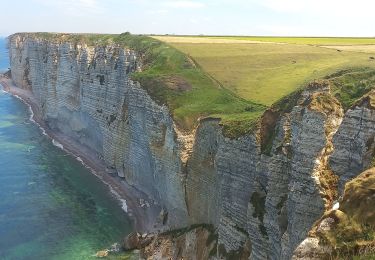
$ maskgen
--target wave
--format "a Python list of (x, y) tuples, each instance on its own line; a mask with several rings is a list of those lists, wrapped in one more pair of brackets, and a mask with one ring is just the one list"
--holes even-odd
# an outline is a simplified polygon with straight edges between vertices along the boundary
[(57, 147), (61, 149), (61, 150), (65, 150), (64, 149), (63, 145), (54, 139), (52, 139), (52, 144)]
[(127, 213), (128, 212), (128, 208), (127, 203), (125, 199), (120, 199), (120, 200), (122, 203), (122, 209), (125, 210), (123, 211)]
[(34, 119), (34, 113), (30, 105), (29, 107), (29, 113), (30, 111), (29, 121), (34, 122), (32, 123), (36, 123), (36, 121)]
[(43, 127), (39, 127), (41, 131), (44, 136), (47, 136), (47, 134), (44, 128)]
[(47, 134), (46, 130), (36, 121), (35, 121), (34, 117), (35, 115), (31, 105), (27, 102), (21, 97), (15, 94), (13, 94), (13, 96), (20, 100), (25, 104), (27, 105), (30, 113), (29, 120), (30, 121), (38, 126), (44, 136), (46, 136), (52, 140), (52, 144), (57, 147), (64, 151), (68, 154), (72, 156), (78, 161), (93, 174), (97, 177), (108, 187), (109, 187), (110, 191), (117, 200), (121, 203), (121, 207), (125, 213), (129, 213), (128, 208), (127, 201), (121, 197), (119, 193), (113, 189), (113, 188), (109, 182), (105, 181), (101, 175), (97, 173), (94, 169), (84, 162), (81, 157), (80, 157), (71, 151), (64, 148), (64, 146), (53, 138)]

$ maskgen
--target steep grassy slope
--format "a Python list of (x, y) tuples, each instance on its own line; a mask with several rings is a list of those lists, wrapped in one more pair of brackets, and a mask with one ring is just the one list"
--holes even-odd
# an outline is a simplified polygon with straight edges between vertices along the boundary
[(326, 77), (331, 86), (332, 92), (335, 96), (340, 102), (345, 110), (352, 106), (361, 98), (372, 89), (375, 87), (375, 70), (371, 68), (358, 68), (356, 69), (351, 69), (340, 71)]
[(133, 73), (132, 78), (140, 82), (157, 103), (161, 104), (165, 104), (170, 108), (174, 118), (177, 123), (182, 129), (191, 130), (197, 123), (197, 119), (201, 117), (220, 117), (224, 126), (224, 131), (230, 135), (238, 135), (249, 131), (251, 126), (262, 113), (266, 107), (244, 99), (240, 98), (230, 91), (224, 88), (209, 76), (186, 55), (174, 48), (162, 42), (146, 36), (131, 35), (127, 33), (119, 35), (75, 34), (63, 34), (37, 33), (33, 36), (48, 40), (60, 42), (65, 41), (77, 44), (100, 45), (117, 44), (125, 48), (130, 48), (138, 52), (141, 59), (142, 67), (142, 71)]

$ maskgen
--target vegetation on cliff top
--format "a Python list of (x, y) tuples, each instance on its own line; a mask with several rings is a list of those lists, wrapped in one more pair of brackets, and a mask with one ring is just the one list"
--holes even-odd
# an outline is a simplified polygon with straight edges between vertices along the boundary
[(123, 47), (132, 49), (139, 53), (143, 67), (141, 72), (136, 72), (131, 75), (133, 79), (140, 82), (142, 87), (146, 89), (156, 102), (160, 104), (165, 104), (169, 107), (174, 118), (177, 124), (183, 129), (189, 130), (195, 127), (200, 117), (214, 117), (221, 118), (224, 129), (224, 133), (229, 136), (234, 137), (245, 133), (251, 130), (251, 126), (267, 107), (248, 100), (240, 98), (232, 92), (224, 88), (217, 82), (205, 73), (203, 69), (195, 64), (187, 55), (163, 42), (150, 37), (125, 33), (118, 35), (74, 34), (60, 34), (36, 33), (35, 36), (54, 41), (69, 41), (76, 44), (81, 43), (85, 43), (89, 45), (96, 45), (117, 44)]
[(325, 78), (329, 81), (333, 95), (339, 100), (345, 110), (351, 107), (362, 97), (375, 87), (375, 69), (366, 67), (368, 68), (360, 68), (343, 70), (328, 76)]
[[(271, 150), (277, 129), (276, 128), (276, 122), (280, 114), (288, 113), (292, 110), (294, 106), (298, 105), (302, 92), (306, 89), (325, 86), (326, 88), (330, 87), (332, 93), (328, 94), (323, 94), (313, 95), (312, 100), (308, 100), (311, 108), (322, 111), (326, 110), (329, 113), (337, 113), (340, 105), (346, 110), (354, 106), (363, 104), (365, 102), (374, 109), (375, 107), (375, 83), (375, 69), (367, 67), (358, 67), (339, 71), (327, 76), (324, 78), (310, 83), (303, 87), (297, 89), (291, 93), (283, 97), (272, 105), (270, 110), (263, 114), (261, 121), (261, 151), (265, 154), (270, 155)], [(327, 181), (325, 184), (329, 186), (333, 179)], [(326, 176), (330, 176), (328, 171)]]
[[(187, 130), (194, 128), (201, 117), (212, 117), (221, 118), (224, 135), (234, 138), (251, 131), (266, 108), (272, 104), (283, 111), (294, 105), (302, 88), (310, 81), (331, 74), (327, 79), (333, 84), (336, 97), (342, 102), (345, 109), (350, 106), (373, 86), (375, 71), (375, 61), (370, 54), (330, 49), (306, 45), (314, 41), (326, 44), (372, 44), (375, 39), (339, 38), (255, 38), (250, 40), (295, 43), (300, 44), (275, 44), (271, 43), (243, 44), (244, 39), (229, 37), (230, 39), (238, 39), (238, 43), (194, 43), (190, 42), (194, 37), (178, 37), (179, 41), (160, 41), (169, 37), (151, 37), (126, 33), (118, 35), (100, 34), (67, 34), (35, 33), (37, 37), (59, 42), (68, 41), (76, 44), (83, 43), (94, 46), (98, 45), (117, 44), (123, 47), (133, 49), (141, 55), (142, 71), (133, 73), (132, 78), (140, 83), (156, 102), (167, 105), (180, 128)], [(209, 37), (223, 39), (228, 37)]]
[[(223, 86), (242, 98), (268, 106), (309, 82), (323, 77), (334, 72), (352, 67), (370, 67), (375, 68), (375, 60), (371, 59), (375, 54), (349, 51), (339, 51), (334, 49), (317, 46), (307, 45), (308, 38), (264, 38), (277, 43), (255, 43), (243, 40), (232, 40), (227, 43), (223, 41), (216, 42), (216, 38), (203, 39), (195, 37), (164, 37), (160, 36), (156, 39), (165, 41), (193, 58), (210, 75), (221, 82)], [(366, 39), (340, 38), (334, 38), (330, 40), (356, 43), (366, 41)], [(290, 40), (301, 44), (279, 44), (284, 40)], [(371, 42), (375, 44), (375, 39), (371, 39)], [(264, 40), (260, 36), (259, 40)], [(324, 38), (319, 40), (324, 42)]]
[(361, 38), (355, 37), (282, 37), (252, 36), (205, 36), (206, 38), (221, 39), (240, 40), (244, 41), (271, 42), (277, 43), (300, 44), (305, 44), (312, 45), (327, 46), (331, 45), (335, 46), (342, 45), (375, 45), (375, 37), (365, 37)]
[(333, 247), (333, 259), (352, 259), (355, 255), (366, 256), (370, 258), (375, 256), (375, 212), (369, 209), (375, 209), (375, 200), (373, 199), (375, 195), (375, 167), (364, 172), (354, 179), (346, 184), (343, 198), (340, 204), (339, 210), (333, 210), (325, 214), (324, 219), (332, 219), (333, 223), (329, 229), (317, 230), (317, 233), (325, 243)]

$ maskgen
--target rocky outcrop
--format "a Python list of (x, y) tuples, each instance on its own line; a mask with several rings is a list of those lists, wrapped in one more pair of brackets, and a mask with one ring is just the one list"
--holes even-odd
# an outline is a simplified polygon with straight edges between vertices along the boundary
[(356, 257), (360, 259), (373, 259), (375, 252), (375, 239), (374, 235), (375, 215), (374, 209), (375, 205), (375, 168), (370, 168), (352, 180), (346, 183), (342, 199), (331, 209), (326, 212), (318, 221), (313, 231), (315, 234), (315, 238), (307, 238), (296, 250), (295, 259), (355, 259)]
[[(330, 94), (329, 85), (314, 82), (301, 95), (300, 99), (292, 110), (264, 120), (268, 125), (258, 128), (271, 134), (267, 135), (256, 132), (233, 140), (223, 136), (219, 120), (213, 118), (201, 119), (193, 133), (184, 134), (178, 130), (167, 107), (157, 104), (137, 82), (133, 82), (129, 77), (131, 73), (142, 68), (136, 52), (113, 45), (93, 47), (66, 42), (59, 43), (27, 34), (16, 34), (10, 37), (10, 55), (13, 81), (21, 88), (30, 89), (39, 101), (43, 116), (49, 127), (62, 133), (92, 150), (130, 184), (146, 193), (150, 199), (165, 209), (164, 221), (168, 229), (185, 227), (196, 224), (211, 224), (216, 234), (215, 250), (208, 252), (198, 249), (197, 237), (207, 239), (208, 233), (201, 231), (188, 232), (177, 242), (166, 242), (173, 253), (178, 254), (174, 248), (178, 245), (183, 245), (188, 256), (200, 251), (206, 257), (245, 256), (249, 254), (251, 259), (290, 259), (295, 249), (306, 237), (312, 226), (323, 214), (326, 207), (333, 198), (326, 195), (330, 187), (322, 184), (326, 171), (332, 170), (331, 175), (338, 176), (340, 185), (362, 171), (371, 161), (375, 128), (373, 123), (375, 112), (367, 106), (360, 104), (344, 113), (338, 103)], [(267, 142), (270, 148), (266, 154), (262, 148)]]
[(362, 106), (356, 106), (348, 110), (342, 123), (337, 133), (333, 139), (333, 143), (335, 150), (330, 160), (330, 164), (333, 171), (340, 177), (339, 184), (340, 191), (342, 192), (346, 182), (355, 177), (372, 164), (375, 153), (375, 110), (364, 105)]
[(140, 251), (140, 259), (148, 259), (152, 260), (163, 259), (189, 259), (193, 260), (208, 259), (211, 257), (215, 256), (216, 252), (215, 236), (210, 228), (206, 226), (198, 226), (190, 229), (178, 230), (157, 235), (152, 238), (151, 242)]

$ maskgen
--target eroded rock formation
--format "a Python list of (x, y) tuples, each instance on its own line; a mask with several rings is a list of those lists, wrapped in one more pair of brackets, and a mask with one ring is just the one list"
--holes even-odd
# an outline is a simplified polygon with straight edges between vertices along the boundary
[[(269, 129), (259, 128), (272, 134), (268, 141), (269, 149), (267, 153), (263, 152), (264, 140), (258, 132), (233, 140), (222, 135), (219, 119), (202, 119), (194, 133), (183, 135), (178, 131), (167, 107), (158, 105), (139, 84), (130, 80), (129, 74), (142, 68), (136, 52), (116, 46), (93, 47), (65, 42), (58, 43), (27, 34), (15, 34), (10, 37), (10, 56), (13, 81), (21, 88), (30, 89), (38, 100), (45, 120), (51, 128), (61, 132), (92, 150), (129, 183), (144, 192), (168, 212), (167, 226), (172, 229), (184, 227), (195, 224), (208, 224), (213, 226), (218, 240), (215, 250), (208, 254), (212, 259), (227, 255), (245, 255), (248, 251), (251, 259), (290, 259), (295, 249), (307, 236), (314, 223), (322, 216), (328, 204), (332, 203), (332, 196), (327, 195), (331, 187), (322, 184), (327, 172), (334, 177), (339, 176), (339, 188), (348, 180), (366, 169), (371, 162), (374, 145), (375, 123), (375, 110), (363, 103), (349, 109), (345, 114), (336, 99), (331, 96), (329, 86), (325, 84), (313, 83), (305, 90), (292, 110), (270, 118)], [(169, 245), (184, 244), (195, 237), (208, 237), (205, 231), (189, 231), (183, 240)], [(183, 252), (203, 252), (195, 248)]]

